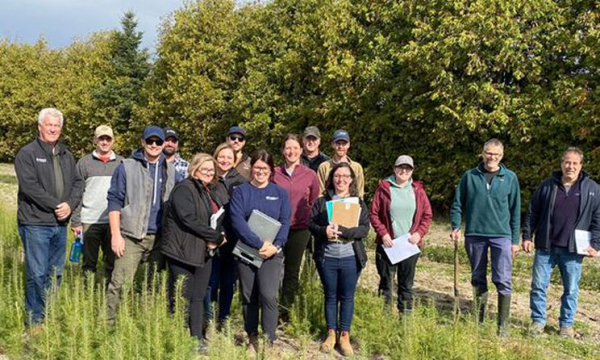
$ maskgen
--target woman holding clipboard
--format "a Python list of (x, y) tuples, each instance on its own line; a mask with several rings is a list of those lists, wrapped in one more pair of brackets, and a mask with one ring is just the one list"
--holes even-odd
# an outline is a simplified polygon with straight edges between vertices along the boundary
[[(251, 157), (251, 181), (238, 186), (234, 189), (230, 202), (230, 211), (231, 225), (240, 242), (251, 248), (258, 250), (258, 254), (262, 259), (262, 264), (259, 268), (242, 260), (238, 260), (238, 270), (241, 286), (244, 327), (249, 337), (249, 352), (257, 351), (258, 338), (259, 306), (262, 310), (262, 320), (263, 330), (270, 345), (276, 340), (276, 329), (278, 321), (278, 301), (277, 297), (283, 269), (283, 256), (282, 249), (287, 241), (290, 224), (291, 210), (288, 194), (284, 189), (270, 182), (274, 167), (273, 157), (266, 150), (257, 150)], [(274, 239), (263, 240), (249, 228), (248, 221), (255, 210), (279, 222), (281, 226)]]
[(421, 183), (412, 180), (414, 165), (413, 159), (407, 155), (401, 155), (396, 160), (394, 166), (394, 174), (381, 181), (375, 192), (371, 206), (371, 223), (376, 233), (376, 267), (380, 277), (379, 290), (379, 295), (383, 296), (386, 304), (391, 305), (393, 298), (392, 292), (394, 276), (397, 271), (398, 281), (397, 308), (401, 314), (408, 314), (412, 311), (413, 299), (412, 290), (417, 262), (420, 254), (414, 255), (396, 264), (392, 264), (386, 254), (384, 248), (393, 246), (393, 239), (409, 233), (409, 242), (422, 248), (423, 238), (427, 232), (432, 218), (432, 212), (429, 200)]
[[(315, 246), (314, 259), (323, 285), (325, 300), (325, 315), (328, 332), (327, 337), (321, 346), (322, 351), (332, 351), (336, 343), (336, 332), (339, 332), (339, 349), (342, 355), (349, 356), (353, 354), (349, 333), (351, 326), (354, 309), (354, 296), (359, 275), (367, 260), (367, 256), (362, 239), (366, 237), (369, 231), (369, 215), (367, 206), (362, 199), (358, 198), (355, 173), (348, 163), (343, 162), (335, 165), (329, 174), (323, 195), (317, 200), (312, 209), (309, 228), (315, 239)], [(359, 210), (349, 213), (354, 215), (354, 226), (343, 226), (329, 221), (330, 215), (334, 216), (337, 214), (328, 214), (328, 202), (333, 201), (345, 201), (360, 206)], [(349, 205), (347, 209), (351, 209), (355, 206)]]

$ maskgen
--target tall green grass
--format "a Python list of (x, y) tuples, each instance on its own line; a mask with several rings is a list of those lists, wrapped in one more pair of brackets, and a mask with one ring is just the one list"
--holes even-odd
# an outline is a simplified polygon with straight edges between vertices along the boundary
[[(159, 273), (150, 278), (138, 276), (138, 285), (125, 291), (115, 326), (106, 322), (105, 282), (103, 278), (86, 277), (81, 271), (78, 264), (66, 264), (62, 284), (49, 298), (45, 324), (35, 333), (24, 327), (24, 276), (22, 247), (16, 229), (15, 215), (0, 209), (0, 354), (5, 353), (12, 359), (189, 359), (203, 358), (232, 360), (249, 358), (243, 340), (243, 325), (239, 295), (235, 296), (231, 318), (219, 333), (212, 324), (208, 329), (209, 351), (205, 357), (195, 353), (196, 340), (190, 336), (185, 324), (185, 303), (178, 295), (173, 314), (168, 311), (166, 273)], [(456, 317), (450, 308), (440, 305), (434, 296), (418, 299), (411, 317), (403, 318), (394, 310), (384, 306), (382, 299), (368, 289), (359, 289), (356, 296), (355, 313), (351, 335), (359, 358), (396, 359), (540, 359), (574, 357), (594, 359), (599, 355), (594, 344), (559, 339), (555, 336), (533, 340), (525, 336), (526, 329), (513, 326), (511, 339), (497, 339), (494, 321), (479, 326), (471, 314), (466, 313)], [(256, 357), (260, 359), (311, 359), (324, 357), (317, 350), (325, 332), (325, 326), (322, 287), (312, 259), (307, 258), (301, 272), (301, 287), (295, 302), (290, 311), (290, 322), (282, 327), (284, 339), (293, 339), (294, 347), (275, 354), (262, 348)], [(445, 262), (446, 251), (432, 249), (427, 256), (436, 256), (436, 261)]]

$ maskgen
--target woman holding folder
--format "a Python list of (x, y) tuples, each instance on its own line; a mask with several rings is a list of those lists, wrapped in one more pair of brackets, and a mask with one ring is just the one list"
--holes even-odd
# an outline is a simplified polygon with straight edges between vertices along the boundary
[(211, 257), (210, 253), (225, 241), (222, 225), (223, 216), (213, 222), (214, 229), (211, 225), (211, 217), (219, 211), (228, 198), (225, 188), (216, 184), (215, 179), (215, 164), (213, 158), (208, 154), (198, 153), (193, 158), (188, 168), (189, 177), (178, 183), (172, 191), (165, 213), (161, 252), (167, 257), (171, 273), (169, 284), (170, 295), (172, 300), (175, 282), (179, 276), (185, 278), (183, 285), (183, 295), (189, 302), (189, 316), (188, 323), (191, 334), (199, 340), (199, 349), (204, 348), (203, 337), (203, 331), (204, 299), (211, 272)]
[(379, 290), (379, 295), (383, 296), (386, 304), (391, 305), (393, 298), (392, 292), (394, 276), (396, 272), (398, 281), (397, 294), (397, 307), (400, 313), (409, 315), (412, 310), (413, 300), (413, 294), (412, 290), (417, 262), (420, 254), (414, 255), (395, 264), (391, 263), (383, 248), (391, 248), (394, 244), (393, 240), (405, 234), (409, 234), (408, 242), (421, 248), (423, 244), (423, 238), (427, 232), (432, 218), (432, 212), (429, 200), (421, 183), (412, 180), (414, 165), (413, 159), (407, 155), (401, 155), (396, 160), (394, 166), (394, 174), (381, 181), (375, 192), (371, 206), (371, 223), (376, 233), (376, 267), (380, 277)]
[[(366, 237), (369, 231), (369, 216), (368, 209), (363, 200), (359, 198), (356, 183), (356, 175), (348, 163), (343, 162), (335, 165), (330, 172), (326, 182), (326, 187), (322, 197), (318, 198), (312, 209), (309, 228), (315, 239), (315, 248), (314, 257), (323, 286), (325, 299), (325, 315), (328, 332), (327, 337), (321, 346), (322, 351), (332, 351), (336, 343), (336, 332), (340, 331), (338, 344), (340, 352), (345, 356), (353, 355), (353, 350), (350, 344), (350, 331), (354, 309), (354, 296), (359, 275), (367, 260), (367, 256), (362, 239)], [(338, 223), (330, 222), (330, 217), (339, 219)], [(343, 206), (336, 206), (334, 202), (344, 202)], [(346, 225), (341, 225), (342, 220)]]
[[(238, 269), (241, 287), (244, 327), (249, 337), (249, 350), (255, 352), (258, 340), (259, 305), (262, 310), (262, 324), (264, 332), (271, 344), (276, 340), (276, 329), (278, 321), (278, 301), (277, 296), (283, 269), (283, 255), (282, 250), (287, 240), (290, 225), (291, 209), (288, 194), (284, 189), (270, 182), (274, 168), (273, 157), (264, 150), (259, 150), (251, 155), (251, 181), (235, 187), (230, 203), (230, 216), (233, 229), (237, 236), (239, 241), (251, 248), (258, 250), (258, 254), (262, 259), (262, 264), (259, 268), (242, 260), (238, 260)], [(281, 226), (273, 239), (262, 239), (249, 228), (248, 221), (255, 210), (270, 218), (279, 222)]]
[(288, 240), (283, 250), (285, 259), (284, 266), (284, 274), (282, 286), (282, 318), (287, 319), (288, 312), (298, 291), (299, 281), (299, 272), (303, 256), (311, 234), (308, 229), (308, 224), (311, 210), (314, 203), (319, 196), (319, 185), (316, 173), (306, 166), (300, 163), (302, 151), (302, 141), (299, 135), (293, 134), (287, 134), (283, 140), (282, 153), (285, 163), (275, 168), (272, 181), (286, 190), (290, 198), (292, 213)]

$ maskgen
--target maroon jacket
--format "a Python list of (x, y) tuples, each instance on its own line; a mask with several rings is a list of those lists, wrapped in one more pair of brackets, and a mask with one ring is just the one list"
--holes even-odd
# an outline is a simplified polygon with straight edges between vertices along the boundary
[[(390, 189), (391, 185), (389, 181), (382, 180), (375, 192), (372, 202), (371, 207), (370, 221), (376, 233), (376, 243), (381, 243), (384, 235), (389, 233), (392, 239), (396, 237), (392, 229), (392, 222), (390, 214), (391, 197), (391, 193)], [(423, 239), (429, 228), (432, 217), (432, 209), (428, 198), (421, 182), (412, 181), (412, 186), (415, 192), (416, 210), (410, 232), (411, 234), (416, 232), (421, 235), (421, 239), (418, 244), (421, 249), (423, 244)]]
[(300, 164), (296, 166), (291, 178), (285, 170), (285, 164), (275, 168), (272, 178), (272, 182), (286, 190), (289, 195), (292, 211), (290, 229), (295, 230), (308, 228), (310, 214), (312, 207), (319, 195), (319, 185), (316, 173), (304, 165)]

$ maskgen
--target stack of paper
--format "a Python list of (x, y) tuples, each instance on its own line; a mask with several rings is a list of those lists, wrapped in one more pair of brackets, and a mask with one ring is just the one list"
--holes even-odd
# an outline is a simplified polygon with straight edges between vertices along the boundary
[[(592, 245), (590, 245), (592, 238), (592, 233), (588, 231), (582, 230), (575, 230), (575, 236), (577, 252), (580, 255), (588, 255), (587, 249)], [(598, 257), (599, 255), (600, 257), (600, 251), (599, 253)]]
[(333, 223), (348, 228), (352, 228), (358, 226), (361, 213), (361, 209), (358, 197), (347, 198), (332, 200), (327, 202), (326, 205), (329, 223)]

